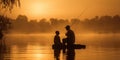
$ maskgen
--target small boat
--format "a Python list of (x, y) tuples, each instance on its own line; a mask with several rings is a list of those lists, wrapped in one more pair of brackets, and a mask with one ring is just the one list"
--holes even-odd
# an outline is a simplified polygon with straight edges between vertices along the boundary
[(68, 46), (70, 45), (57, 45), (53, 44), (52, 47), (52, 49), (85, 49), (86, 47), (86, 45), (76, 44)]

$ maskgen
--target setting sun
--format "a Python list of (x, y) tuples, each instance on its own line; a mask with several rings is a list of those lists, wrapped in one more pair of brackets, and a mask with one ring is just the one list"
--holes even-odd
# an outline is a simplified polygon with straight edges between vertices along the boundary
[(35, 3), (30, 6), (31, 10), (31, 13), (38, 15), (39, 15), (42, 9), (40, 8), (42, 8), (40, 4), (36, 3)]
[(45, 12), (46, 7), (45, 4), (40, 3), (36, 2), (37, 3), (32, 3), (29, 7), (31, 15), (34, 16), (38, 16), (44, 14)]
[[(27, 15), (29, 17), (27, 18), (37, 19), (44, 16), (48, 16), (46, 15), (50, 12), (47, 11), (51, 10), (48, 8), (52, 6), (47, 2), (46, 2), (39, 0), (33, 0), (35, 1), (31, 0), (27, 1), (29, 0), (21, 0), (21, 6), (23, 7), (19, 8), (23, 11), (17, 10), (17, 13), (22, 13), (23, 15)], [(27, 2), (27, 3), (26, 4), (26, 2)], [(12, 13), (13, 13), (13, 12), (12, 11)]]

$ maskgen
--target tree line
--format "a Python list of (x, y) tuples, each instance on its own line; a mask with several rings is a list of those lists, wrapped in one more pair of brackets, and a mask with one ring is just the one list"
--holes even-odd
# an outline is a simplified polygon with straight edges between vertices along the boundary
[(81, 20), (77, 18), (71, 19), (72, 20), (64, 19), (50, 18), (49, 20), (45, 19), (40, 19), (40, 21), (35, 20), (31, 20), (29, 21), (27, 17), (28, 16), (23, 15), (19, 15), (16, 19), (12, 20), (14, 19), (8, 19), (7, 17), (7, 20), (9, 20), (11, 24), (10, 27), (11, 25), (11, 29), (8, 30), (12, 33), (14, 32), (15, 33), (49, 33), (53, 32), (52, 33), (57, 30), (60, 30), (61, 32), (65, 32), (65, 28), (63, 28), (67, 25), (70, 25), (72, 29), (76, 32), (81, 33), (92, 33), (90, 32), (99, 33), (119, 33), (120, 31), (120, 17), (119, 15), (111, 16), (106, 16), (108, 15), (104, 16), (96, 16), (93, 18), (89, 19)]

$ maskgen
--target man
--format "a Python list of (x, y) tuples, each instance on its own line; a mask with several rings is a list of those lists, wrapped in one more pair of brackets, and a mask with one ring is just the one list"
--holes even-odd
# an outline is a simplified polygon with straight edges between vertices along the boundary
[(63, 40), (63, 44), (67, 43), (68, 46), (70, 46), (74, 44), (75, 42), (75, 35), (73, 31), (71, 29), (69, 25), (68, 25), (64, 28), (66, 28), (67, 32), (65, 35), (68, 37), (64, 39)]

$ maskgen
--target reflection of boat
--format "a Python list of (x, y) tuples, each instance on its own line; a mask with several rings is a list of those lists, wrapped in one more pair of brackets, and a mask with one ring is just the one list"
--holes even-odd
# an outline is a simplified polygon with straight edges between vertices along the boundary
[(53, 43), (52, 48), (53, 49), (63, 49), (67, 48), (78, 49), (85, 49), (86, 47), (86, 45), (76, 44), (68, 46), (69, 45), (54, 45)]

